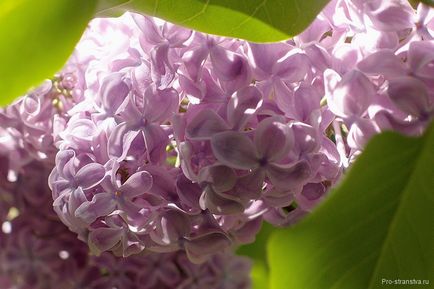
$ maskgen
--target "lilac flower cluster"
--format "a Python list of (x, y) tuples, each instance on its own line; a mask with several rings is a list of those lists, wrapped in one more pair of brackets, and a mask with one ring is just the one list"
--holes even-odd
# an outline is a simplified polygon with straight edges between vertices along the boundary
[[(231, 248), (252, 241), (264, 220), (278, 226), (293, 223), (313, 208), (336, 182), (374, 134), (389, 129), (412, 135), (421, 134), (434, 115), (434, 12), (422, 4), (415, 10), (405, 1), (383, 1), (339, 0), (331, 2), (304, 33), (288, 41), (274, 44), (257, 44), (205, 35), (136, 14), (126, 14), (119, 19), (95, 19), (61, 73), (0, 112), (0, 288), (52, 288), (235, 289), (250, 288), (248, 260), (230, 254)], [(89, 256), (88, 245), (95, 255)]]
[(56, 125), (53, 141), (59, 150), (49, 181), (54, 201), (54, 209), (64, 223), (97, 254), (107, 251), (123, 256), (147, 252), (167, 252), (184, 251), (193, 262), (203, 262), (216, 253), (253, 240), (264, 220), (278, 226), (293, 223), (314, 207), (338, 180), (372, 135), (390, 129), (409, 134), (420, 134), (434, 115), (434, 13), (421, 3), (416, 11), (405, 1), (371, 0), (337, 0), (330, 3), (305, 32), (288, 41), (272, 44), (257, 44), (201, 34), (151, 18), (128, 13), (117, 19), (94, 19), (65, 70), (74, 74), (79, 93), (76, 103)]
[(328, 9), (339, 11), (331, 15), (335, 25), (336, 36), (342, 41), (340, 45), (333, 44), (333, 48), (328, 50), (332, 57), (332, 67), (328, 67), (324, 72), (324, 85), (325, 95), (329, 108), (337, 116), (333, 127), (343, 163), (347, 166), (362, 149), (367, 140), (375, 134), (387, 130), (394, 130), (405, 134), (414, 135), (420, 134), (432, 118), (434, 113), (433, 69), (434, 51), (434, 11), (428, 7), (420, 4), (416, 11), (405, 1), (353, 1), (344, 6), (330, 5)]
[(0, 111), (0, 288), (9, 289), (49, 289), (53, 288), (76, 289), (101, 289), (105, 288), (146, 289), (231, 289), (250, 289), (250, 262), (245, 258), (223, 253), (212, 256), (205, 262), (199, 265), (191, 263), (185, 253), (181, 251), (170, 253), (148, 253), (124, 258), (105, 253), (100, 256), (89, 255), (89, 248), (62, 224), (57, 214), (53, 211), (51, 191), (48, 185), (49, 174), (55, 164), (55, 157), (58, 150), (54, 145), (59, 139), (76, 105), (84, 98), (84, 80), (83, 68), (87, 66), (86, 61), (92, 57), (75, 54), (61, 73), (9, 106)]
[(77, 239), (75, 234), (69, 231), (58, 218), (51, 205), (51, 194), (47, 181), (50, 170), (42, 160), (34, 160), (21, 168), (16, 181), (12, 183), (7, 180), (7, 168), (0, 167), (0, 208), (2, 209), (0, 217), (0, 289), (105, 289), (109, 288), (126, 289), (243, 289), (250, 288), (249, 272), (251, 263), (244, 258), (231, 255), (217, 254), (204, 263), (199, 265), (191, 263), (184, 252), (157, 254), (137, 255), (126, 258), (118, 258), (109, 253), (105, 253), (98, 257), (88, 255), (88, 246)]
[(30, 163), (34, 160), (39, 160), (45, 162), (48, 167), (53, 165), (52, 161), (57, 151), (53, 142), (53, 128), (60, 119), (66, 118), (65, 111), (69, 110), (77, 100), (74, 99), (72, 87), (73, 83), (72, 76), (65, 72), (55, 77), (52, 81), (46, 80), (42, 85), (4, 109), (0, 111), (0, 155), (2, 158), (2, 163), (8, 167), (7, 174), (7, 179), (12, 182), (16, 181), (18, 175), (22, 167)]

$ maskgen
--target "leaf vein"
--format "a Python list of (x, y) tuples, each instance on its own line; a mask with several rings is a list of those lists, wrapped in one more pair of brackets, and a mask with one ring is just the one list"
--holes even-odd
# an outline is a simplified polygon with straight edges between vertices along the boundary
[(253, 18), (260, 9), (265, 6), (268, 0), (263, 0), (253, 11), (251, 15), (250, 15), (245, 19), (242, 21), (237, 25), (231, 29), (230, 33), (232, 33), (244, 25)]
[[(388, 244), (390, 243), (391, 232), (395, 230), (397, 219), (397, 215), (399, 215), (402, 209), (406, 199), (409, 197), (408, 190), (409, 186), (412, 182), (411, 181), (415, 174), (419, 165), (423, 160), (421, 157), (422, 153), (425, 149), (425, 147), (429, 141), (429, 136), (428, 134), (421, 149), (415, 153), (418, 155), (413, 159), (417, 160), (412, 164), (411, 173), (408, 179), (409, 179), (402, 191), (401, 195), (397, 198), (399, 201), (398, 207), (395, 211), (392, 217), (390, 224), (387, 229), (386, 235), (379, 255), (378, 260), (381, 260), (384, 254)], [(375, 277), (379, 273), (380, 267), (380, 262), (377, 260), (368, 288), (374, 288)]]
[(340, 287), (337, 287), (341, 281), (356, 269), (363, 264), (368, 261), (369, 261), (369, 259), (374, 257), (377, 252), (378, 251), (372, 251), (371, 253), (367, 255), (363, 258), (357, 263), (353, 266), (346, 270), (345, 273), (340, 276), (330, 287), (330, 289), (338, 288)]
[(182, 21), (179, 22), (181, 25), (191, 21), (197, 18), (205, 13), (209, 5), (210, 1), (211, 0), (207, 0), (204, 4), (204, 5), (200, 11), (193, 15), (187, 18)]

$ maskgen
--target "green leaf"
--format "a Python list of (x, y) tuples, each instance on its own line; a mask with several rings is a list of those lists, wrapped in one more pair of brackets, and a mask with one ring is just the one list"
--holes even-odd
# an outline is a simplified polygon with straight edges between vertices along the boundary
[(424, 136), (419, 138), (410, 138), (388, 132), (373, 138), (341, 184), (311, 215), (294, 227), (276, 232), (272, 235), (268, 248), (272, 289), (310, 288), (315, 289), (400, 288), (399, 284), (394, 286), (382, 284), (385, 280), (430, 280), (432, 285), (400, 285), (406, 288), (433, 288), (434, 258), (434, 123)]
[(419, 3), (423, 3), (429, 6), (434, 7), (434, 0), (409, 0), (409, 1), (414, 8), (416, 8)]
[(167, 20), (174, 23), (207, 33), (245, 39), (256, 42), (269, 42), (287, 39), (302, 32), (330, 0), (132, 0), (122, 5), (116, 5), (115, 9), (124, 11), (128, 10), (140, 12)]
[(253, 267), (251, 273), (251, 277), (253, 285), (252, 289), (268, 289), (269, 279), (269, 271), (267, 261), (267, 243), (270, 235), (276, 230), (273, 226), (269, 224), (264, 222), (260, 231), (256, 236), (255, 242), (245, 245), (241, 246), (237, 251), (237, 255), (247, 256), (252, 259), (253, 263)]
[(434, 7), (434, 1), (432, 0), (423, 0), (419, 1), (421, 2), (432, 7)]
[(0, 105), (7, 104), (17, 97), (24, 94), (30, 87), (38, 84), (48, 77), (52, 77), (63, 65), (72, 52), (87, 24), (95, 12), (96, 0), (0, 0)]
[(252, 289), (268, 289), (269, 287), (269, 272), (268, 267), (265, 261), (262, 261), (257, 259), (253, 261), (253, 266), (251, 271)]
[(277, 229), (268, 223), (263, 222), (260, 232), (256, 235), (255, 242), (242, 246), (237, 250), (237, 254), (247, 256), (254, 259), (258, 259), (264, 261), (266, 260), (267, 254), (266, 250), (267, 250), (266, 246), (269, 236)]

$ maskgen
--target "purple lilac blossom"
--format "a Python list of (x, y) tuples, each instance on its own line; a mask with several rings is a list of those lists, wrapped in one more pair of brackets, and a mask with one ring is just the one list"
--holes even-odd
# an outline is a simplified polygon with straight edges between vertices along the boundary
[[(278, 227), (293, 224), (313, 209), (338, 181), (372, 136), (388, 129), (411, 135), (420, 135), (434, 116), (434, 12), (422, 3), (414, 10), (406, 1), (371, 0), (333, 0), (303, 33), (287, 41), (271, 44), (259, 44), (202, 34), (157, 19), (129, 13), (117, 18), (93, 19), (64, 69), (56, 76), (0, 112), (0, 219), (7, 220), (13, 207), (21, 212), (21, 206), (52, 204), (59, 219), (84, 242), (88, 244), (92, 254), (107, 256), (106, 270), (118, 270), (108, 250), (119, 256), (138, 259), (148, 256), (172, 256), (179, 254), (193, 262), (207, 264), (220, 252), (229, 252), (238, 245), (253, 242), (264, 220)], [(53, 168), (48, 178), (53, 200), (38, 198), (38, 190), (24, 190), (20, 193), (12, 193), (22, 182), (19, 176), (38, 173), (27, 166), (40, 166), (40, 170)], [(191, 279), (183, 279), (179, 288), (216, 288), (213, 279), (198, 279), (194, 276), (212, 270), (206, 265), (187, 265)], [(96, 286), (129, 286), (121, 280), (100, 280)], [(174, 284), (159, 279), (158, 288), (172, 288)], [(243, 284), (244, 279), (222, 278)], [(27, 246), (25, 239), (13, 245)], [(115, 276), (136, 274), (128, 271)], [(144, 272), (139, 278), (152, 278)], [(48, 260), (53, 256), (48, 253), (42, 257)], [(175, 278), (174, 270), (164, 267)], [(31, 187), (38, 187), (30, 181), (25, 182)], [(220, 288), (231, 288), (228, 282)], [(9, 282), (5, 275), (0, 282)], [(25, 278), (35, 278), (31, 272)]]
[(109, 250), (120, 256), (151, 252), (173, 252), (181, 250), (194, 262), (203, 262), (219, 251), (253, 241), (264, 220), (278, 226), (291, 224), (313, 209), (332, 187), (374, 134), (391, 129), (411, 135), (422, 133), (434, 113), (432, 68), (434, 63), (433, 12), (421, 3), (416, 11), (405, 1), (360, 1), (341, 0), (330, 2), (306, 31), (293, 39), (276, 44), (259, 44), (201, 34), (153, 18), (128, 13), (119, 18), (93, 20), (70, 61), (82, 70), (67, 69), (80, 75), (77, 86), (84, 96), (68, 112), (68, 117), (63, 124), (64, 130), (55, 134), (58, 152), (50, 180), (55, 209), (61, 220), (98, 254)]
[(9, 182), (6, 175), (8, 170), (4, 167), (0, 167), (0, 197), (0, 208), (7, 209), (6, 214), (1, 214), (0, 247), (0, 289), (105, 289), (109, 288), (126, 289), (171, 289), (192, 288), (215, 289), (229, 288), (246, 289), (250, 288), (250, 261), (243, 257), (234, 256), (230, 254), (217, 254), (200, 265), (191, 263), (184, 252), (140, 254), (126, 258), (114, 256), (107, 252), (97, 256), (89, 255), (88, 246), (62, 224), (51, 205), (51, 193), (46, 180), (51, 171), (43, 161), (35, 160), (21, 168), (15, 182)]

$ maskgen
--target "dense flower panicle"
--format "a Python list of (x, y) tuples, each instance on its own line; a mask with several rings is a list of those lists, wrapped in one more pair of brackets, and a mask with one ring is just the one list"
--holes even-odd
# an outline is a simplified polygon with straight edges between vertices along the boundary
[[(65, 276), (65, 268), (58, 253), (65, 249), (75, 253), (76, 258), (81, 258), (79, 252), (74, 252), (77, 243), (83, 256), (87, 256), (86, 248), (62, 225), (52, 208), (50, 200), (51, 196), (46, 180), (51, 170), (41, 161), (34, 160), (21, 168), (16, 181), (12, 183), (3, 178), (0, 184), (2, 194), (8, 194), (9, 199), (0, 198), (0, 207), (7, 203), (7, 213), (1, 221), (0, 242), (0, 280), (1, 288), (54, 288), (55, 280), (62, 280)], [(78, 266), (71, 262), (68, 266)]]
[[(411, 135), (420, 135), (434, 116), (434, 11), (421, 3), (415, 11), (406, 1), (371, 0), (334, 0), (326, 7), (303, 33), (288, 41), (271, 44), (257, 44), (202, 34), (149, 17), (128, 13), (118, 18), (93, 19), (70, 60), (59, 74), (0, 112), (0, 249), (0, 287), (37, 288), (81, 288), (238, 288), (248, 288), (248, 262), (227, 254), (236, 246), (254, 241), (263, 221), (279, 226), (292, 224), (314, 208), (334, 185), (372, 136), (388, 129)], [(85, 244), (75, 239), (76, 235), (89, 246), (92, 253), (101, 257), (88, 257)], [(46, 186), (47, 178), (51, 195)]]
[[(32, 91), (27, 95), (19, 99), (4, 109), (0, 109), (0, 156), (7, 165), (7, 180), (11, 182), (15, 182), (20, 171), (23, 167), (35, 160), (40, 161), (48, 167), (52, 167), (54, 164), (53, 160), (57, 152), (55, 145), (55, 136), (60, 129), (61, 131), (69, 116), (67, 112), (83, 97), (76, 90), (78, 83), (76, 78), (77, 72), (66, 72), (66, 69), (51, 80), (45, 81), (41, 86)], [(68, 64), (73, 65), (71, 60)]]
[(157, 254), (137, 255), (126, 258), (116, 257), (109, 253), (105, 253), (100, 256), (89, 256), (87, 245), (76, 238), (76, 234), (69, 231), (60, 221), (53, 210), (50, 202), (51, 194), (46, 180), (50, 170), (40, 161), (33, 161), (22, 168), (15, 182), (6, 187), (7, 181), (3, 175), (1, 190), (0, 208), (6, 209), (6, 213), (1, 215), (0, 246), (0, 288), (5, 289), (104, 289), (108, 288), (127, 289), (191, 289), (195, 288), (214, 289), (230, 288), (245, 289), (250, 288), (249, 272), (251, 263), (244, 258), (226, 254), (215, 255), (206, 262), (199, 265), (191, 263), (184, 252)]
[(65, 88), (75, 87), (76, 103), (54, 129), (53, 141), (59, 150), (49, 181), (55, 209), (61, 220), (85, 242), (96, 255), (110, 250), (120, 257), (146, 252), (165, 252), (184, 251), (193, 262), (203, 262), (216, 253), (253, 240), (264, 220), (278, 226), (292, 224), (313, 208), (329, 190), (374, 134), (390, 129), (412, 135), (421, 133), (434, 114), (434, 41), (434, 14), (421, 3), (416, 11), (405, 1), (361, 1), (339, 0), (330, 3), (305, 32), (288, 41), (274, 44), (258, 44), (206, 35), (151, 18), (128, 13), (117, 19), (94, 19), (65, 69), (65, 73), (76, 76), (73, 86), (65, 76)]

